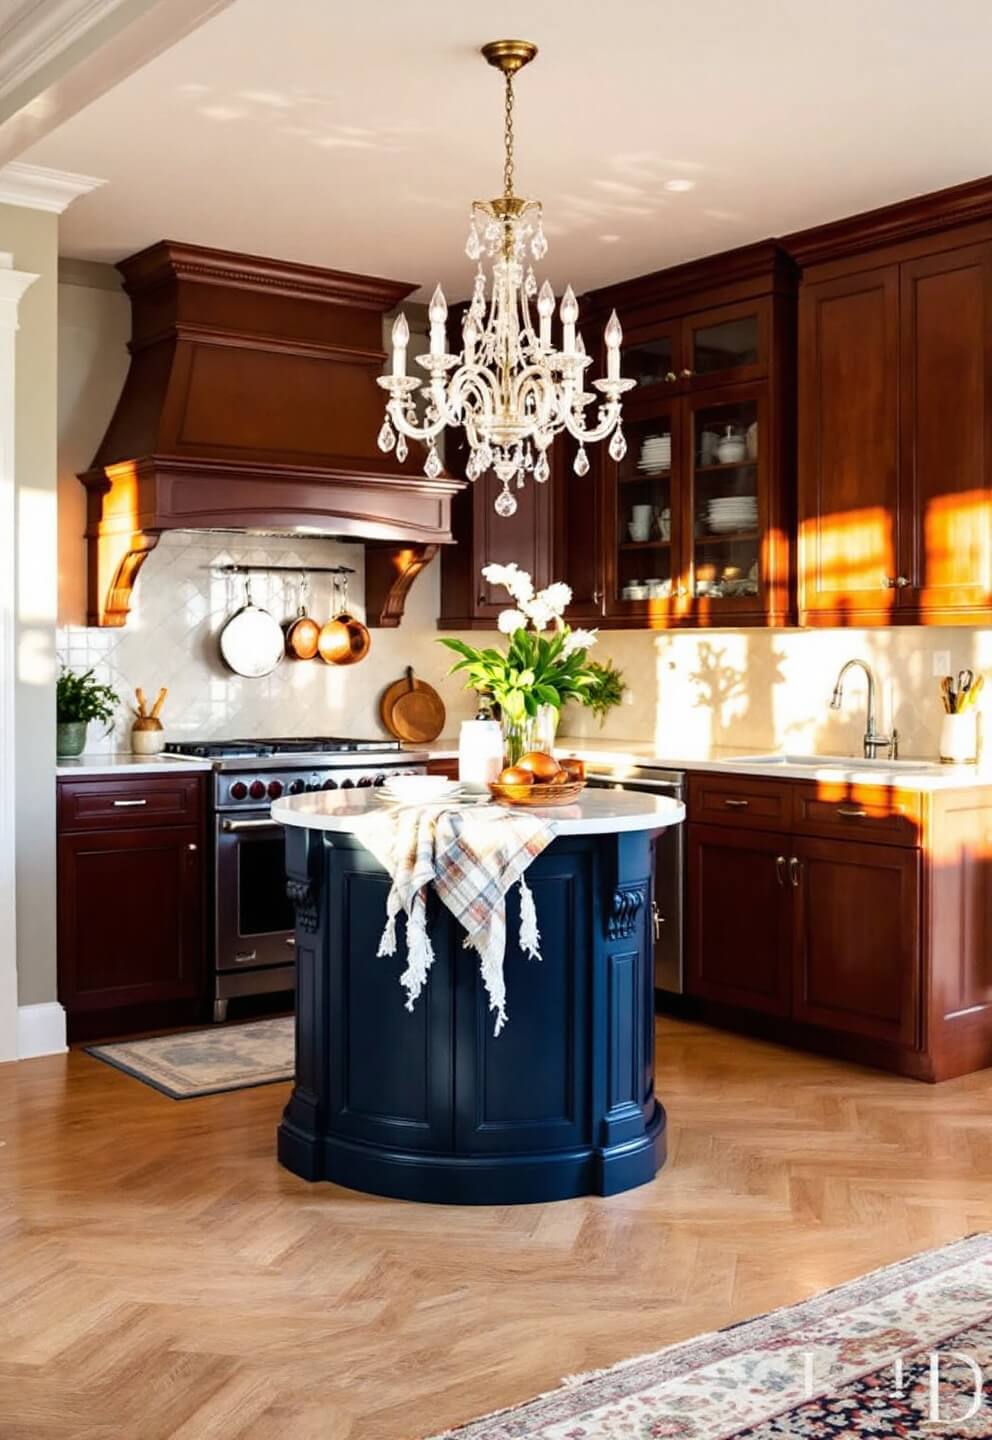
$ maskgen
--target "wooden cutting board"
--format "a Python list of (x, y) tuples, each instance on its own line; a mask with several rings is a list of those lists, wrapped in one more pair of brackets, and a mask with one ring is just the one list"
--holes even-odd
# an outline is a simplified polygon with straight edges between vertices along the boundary
[(443, 702), (435, 689), (415, 676), (412, 667), (408, 667), (405, 677), (389, 686), (380, 700), (380, 717), (386, 729), (396, 738), (407, 743), (421, 744), (433, 741), (442, 733), (446, 718), (446, 712)]

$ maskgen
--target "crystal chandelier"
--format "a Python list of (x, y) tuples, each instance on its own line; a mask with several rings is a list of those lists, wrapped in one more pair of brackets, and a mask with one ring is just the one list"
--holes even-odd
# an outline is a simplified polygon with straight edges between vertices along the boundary
[[(377, 380), (389, 396), (378, 443), (385, 453), (395, 448), (399, 461), (406, 459), (409, 437), (428, 445), (424, 471), (432, 480), (442, 472), (435, 440), (445, 427), (464, 427), (469, 449), (466, 477), (474, 482), (491, 467), (503, 486), (494, 503), (497, 513), (507, 518), (518, 508), (511, 486), (522, 487), (528, 471), (541, 484), (551, 476), (547, 452), (555, 436), (566, 430), (579, 443), (573, 468), (580, 477), (589, 471), (585, 444), (610, 437), (609, 454), (618, 462), (626, 452), (620, 396), (636, 382), (620, 376), (621, 329), (615, 310), (606, 324), (607, 376), (592, 383), (600, 395), (594, 426), (587, 425), (586, 411), (597, 396), (584, 390), (584, 372), (591, 361), (577, 332), (578, 303), (570, 285), (558, 306), (562, 329), (560, 349), (551, 338), (555, 296), (547, 279), (540, 288), (528, 256), (540, 262), (548, 251), (540, 202), (517, 197), (513, 191), (513, 82), (515, 73), (535, 57), (538, 47), (528, 41), (500, 40), (483, 46), (482, 55), (505, 76), (504, 187), (502, 198), (473, 202), (465, 254), (478, 263), (473, 294), (462, 324), (462, 354), (448, 354), (446, 333), (447, 303), (439, 285), (429, 303), (430, 353), (416, 357), (428, 380), (406, 374), (409, 325), (401, 312), (392, 329), (392, 373)], [(418, 393), (425, 400), (423, 421), (419, 423), (414, 398)], [(488, 285), (482, 257), (492, 262)]]

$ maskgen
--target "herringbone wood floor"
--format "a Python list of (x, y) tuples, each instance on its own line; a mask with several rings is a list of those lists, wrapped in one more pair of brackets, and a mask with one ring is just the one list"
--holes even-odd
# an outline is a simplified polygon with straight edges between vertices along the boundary
[(800, 1299), (880, 1265), (992, 1224), (992, 1071), (934, 1088), (683, 1024), (660, 1023), (658, 1088), (670, 1111), (671, 1162), (654, 1184), (617, 1198), (493, 1210), (419, 1207), (306, 1184), (278, 1168), (273, 1156), (274, 1128), (287, 1092), (281, 1085), (177, 1104), (81, 1053), (0, 1068), (0, 1436), (5, 1440), (388, 1440), (419, 1437), (554, 1386), (562, 1378)]

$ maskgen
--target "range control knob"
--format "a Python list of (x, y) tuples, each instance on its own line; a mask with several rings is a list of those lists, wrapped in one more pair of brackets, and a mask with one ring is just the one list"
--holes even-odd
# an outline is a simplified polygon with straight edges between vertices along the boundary
[(322, 788), (325, 790), (333, 790), (337, 788), (337, 783), (333, 778), (329, 778), (323, 782)]
[(357, 784), (359, 788), (364, 788), (371, 787), (373, 783), (372, 776), (364, 775), (359, 778)]
[(249, 794), (252, 799), (260, 800), (265, 797), (266, 791), (265, 784), (260, 780), (254, 780), (249, 787)]
[(235, 781), (230, 788), (230, 794), (232, 799), (240, 801), (246, 798), (248, 794), (248, 789), (245, 783), (240, 781)]
[(349, 778), (345, 778), (341, 783), (341, 788), (354, 788), (354, 781)]
[(283, 792), (283, 785), (281, 781), (277, 780), (271, 780), (267, 787), (267, 793), (268, 797), (274, 800), (280, 797)]
[(373, 782), (372, 782), (375, 787), (381, 787), (386, 782), (386, 775), (383, 773), (378, 773), (374, 778)]
[(303, 792), (306, 788), (305, 783), (302, 779), (296, 779), (289, 784), (288, 793), (295, 795)]

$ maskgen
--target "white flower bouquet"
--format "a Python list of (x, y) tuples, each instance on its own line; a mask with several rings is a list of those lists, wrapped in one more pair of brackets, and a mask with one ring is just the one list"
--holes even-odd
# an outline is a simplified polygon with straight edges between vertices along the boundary
[[(500, 708), (504, 725), (519, 727), (536, 718), (542, 705), (559, 712), (568, 699), (588, 704), (597, 684), (595, 670), (591, 667), (586, 654), (597, 638), (596, 631), (569, 628), (562, 616), (572, 597), (569, 586), (558, 581), (537, 592), (530, 576), (515, 565), (490, 565), (483, 568), (482, 576), (492, 584), (504, 587), (515, 604), (498, 615), (497, 626), (509, 638), (505, 653), (493, 647), (479, 648), (453, 637), (440, 637), (440, 642), (461, 656), (449, 673), (465, 672), (466, 686), (490, 697)], [(511, 764), (517, 758), (507, 746)]]

